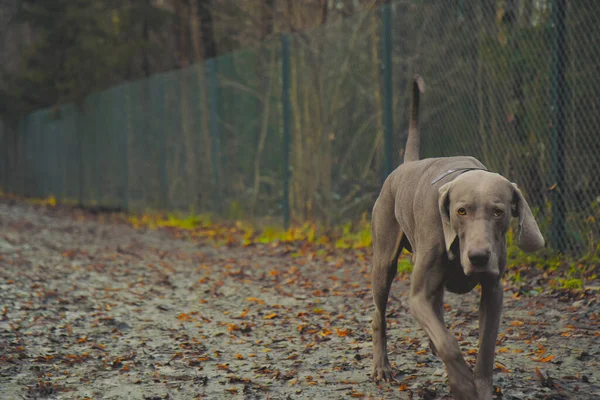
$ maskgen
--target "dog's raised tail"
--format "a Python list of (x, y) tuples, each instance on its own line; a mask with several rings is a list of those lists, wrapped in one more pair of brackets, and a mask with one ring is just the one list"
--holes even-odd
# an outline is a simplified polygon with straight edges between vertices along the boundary
[(413, 77), (410, 110), (410, 119), (408, 136), (404, 156), (404, 162), (418, 161), (420, 158), (420, 142), (419, 119), (419, 109), (420, 93), (424, 93), (425, 87), (425, 83), (421, 76), (416, 73)]

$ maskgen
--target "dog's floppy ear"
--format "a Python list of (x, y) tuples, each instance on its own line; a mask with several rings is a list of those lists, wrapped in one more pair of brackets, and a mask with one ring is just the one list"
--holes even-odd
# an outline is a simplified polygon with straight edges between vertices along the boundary
[(532, 252), (540, 249), (544, 247), (544, 239), (534, 218), (530, 208), (516, 184), (513, 183), (514, 195), (513, 193), (512, 216), (514, 217), (518, 217), (518, 223), (517, 244), (520, 249), (527, 252)]
[(439, 196), (438, 201), (439, 211), (441, 216), (445, 243), (447, 253), (450, 260), (456, 258), (451, 249), (453, 244), (457, 238), (457, 234), (452, 227), (450, 218), (449, 209), (450, 197), (449, 199), (450, 190), (453, 184), (454, 183), (450, 182), (445, 184), (439, 188)]

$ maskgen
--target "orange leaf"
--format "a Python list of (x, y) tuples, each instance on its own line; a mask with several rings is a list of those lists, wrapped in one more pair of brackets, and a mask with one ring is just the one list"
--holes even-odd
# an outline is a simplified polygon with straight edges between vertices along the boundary
[(401, 384), (399, 387), (399, 391), (404, 391), (408, 390), (408, 386), (405, 384)]
[(272, 313), (272, 314), (265, 316), (264, 319), (269, 319), (269, 320), (277, 317), (278, 316), (277, 313)]
[(345, 337), (349, 335), (351, 331), (348, 329), (343, 329), (335, 328), (337, 335), (341, 337)]
[(537, 360), (537, 361), (542, 362), (544, 363), (549, 362), (555, 358), (555, 356), (554, 355), (550, 355), (550, 356), (543, 358)]
[(497, 362), (495, 363), (495, 367), (501, 371), (501, 372), (510, 373), (511, 371), (506, 368), (506, 367), (501, 364)]
[(249, 302), (254, 302), (260, 304), (264, 304), (266, 303), (262, 300), (255, 297), (250, 297), (245, 300)]
[(511, 321), (510, 326), (523, 326), (524, 324), (524, 322), (517, 320), (516, 320), (512, 322)]
[(240, 354), (239, 353), (235, 355), (236, 359), (241, 360), (242, 360), (245, 358)]
[(249, 309), (250, 308), (246, 309), (240, 314), (240, 318), (242, 318), (246, 317), (247, 313), (248, 315)]
[(193, 318), (188, 314), (184, 313), (180, 313), (177, 317), (180, 321), (189, 321)]
[(217, 369), (222, 370), (229, 371), (229, 366), (226, 364), (217, 364)]

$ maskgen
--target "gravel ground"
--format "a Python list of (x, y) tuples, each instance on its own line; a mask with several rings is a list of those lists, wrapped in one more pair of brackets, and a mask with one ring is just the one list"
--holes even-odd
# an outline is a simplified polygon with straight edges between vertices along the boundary
[[(450, 398), (443, 365), (430, 351), (425, 335), (407, 311), (407, 276), (400, 276), (394, 284), (389, 313), (390, 358), (398, 373), (398, 382), (378, 385), (370, 381), (370, 316), (373, 310), (369, 287), (369, 256), (350, 251), (333, 251), (328, 254), (296, 251), (284, 245), (265, 245), (220, 247), (178, 239), (168, 231), (138, 230), (110, 218), (59, 207), (50, 208), (5, 201), (0, 204), (0, 398), (123, 399), (241, 399)], [(600, 302), (597, 290), (579, 294), (549, 291), (533, 296), (509, 287), (497, 350), (495, 380), (499, 399), (600, 399)], [(457, 335), (469, 363), (475, 362), (478, 292), (446, 298), (447, 323)]]

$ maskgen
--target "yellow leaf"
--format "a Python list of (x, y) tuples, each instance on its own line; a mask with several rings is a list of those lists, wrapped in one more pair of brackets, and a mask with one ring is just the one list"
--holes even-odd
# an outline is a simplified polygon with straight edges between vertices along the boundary
[(277, 317), (278, 316), (277, 313), (272, 313), (272, 314), (265, 316), (264, 319), (269, 319), (269, 320)]

